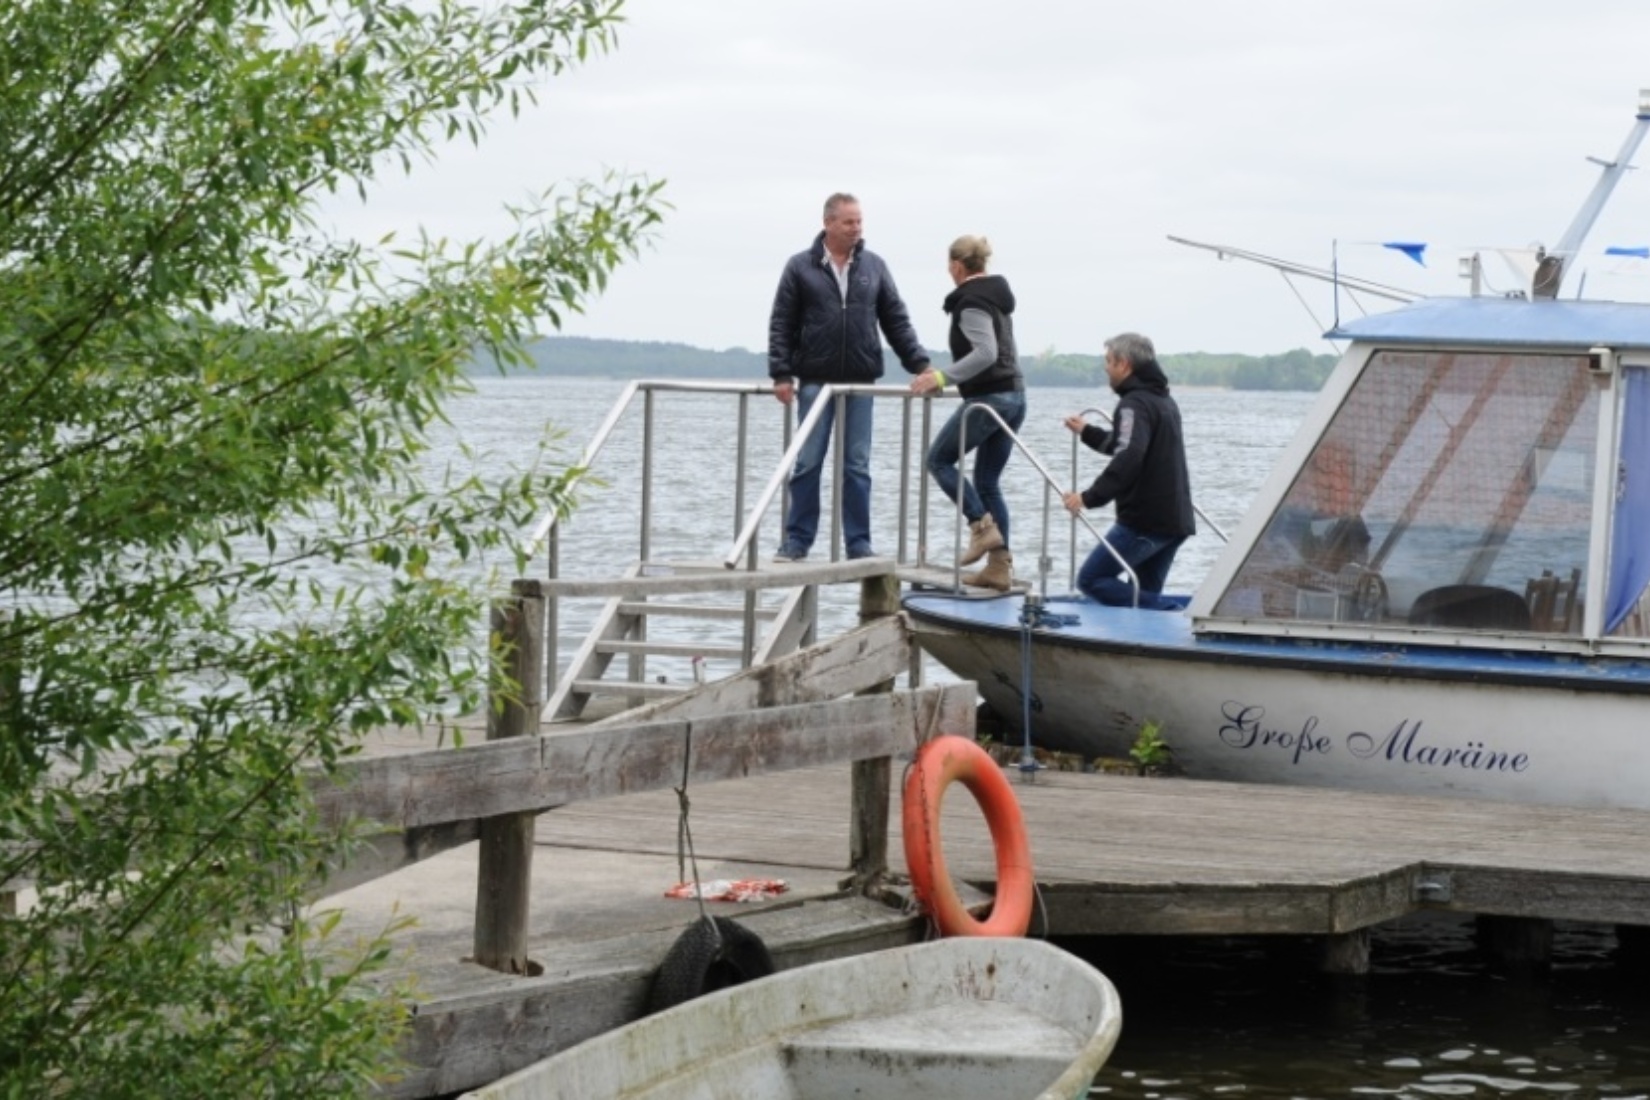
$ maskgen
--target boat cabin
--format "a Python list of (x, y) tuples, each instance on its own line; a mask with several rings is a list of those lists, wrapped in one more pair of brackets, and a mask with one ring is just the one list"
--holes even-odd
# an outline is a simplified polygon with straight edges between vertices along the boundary
[(1461, 297), (1428, 300), (1340, 325), (1328, 337), (1352, 341), (1315, 405), (1190, 607), (1196, 631), (1564, 650), (1642, 652), (1650, 621), (1650, 304)]

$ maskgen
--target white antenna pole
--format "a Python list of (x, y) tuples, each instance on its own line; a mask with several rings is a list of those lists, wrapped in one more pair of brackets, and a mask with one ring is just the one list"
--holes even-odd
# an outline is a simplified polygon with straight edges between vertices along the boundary
[[(1567, 266), (1570, 259), (1577, 255), (1586, 236), (1591, 229), (1619, 180), (1631, 166), (1630, 162), (1650, 126), (1650, 88), (1640, 91), (1639, 104), (1634, 125), (1614, 160), (1607, 162), (1595, 161), (1601, 165), (1601, 174), (1594, 187), (1551, 254), (1556, 256)], [(1563, 275), (1562, 271), (1552, 288), (1555, 296)]]

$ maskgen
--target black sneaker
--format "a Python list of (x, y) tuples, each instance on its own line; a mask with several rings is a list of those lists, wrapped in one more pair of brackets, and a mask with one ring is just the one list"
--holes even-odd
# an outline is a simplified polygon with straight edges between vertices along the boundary
[(805, 560), (807, 552), (789, 544), (783, 544), (776, 552), (773, 559), (774, 563), (795, 563)]
[(846, 557), (850, 560), (867, 558), (876, 556), (874, 549), (868, 544), (848, 549)]

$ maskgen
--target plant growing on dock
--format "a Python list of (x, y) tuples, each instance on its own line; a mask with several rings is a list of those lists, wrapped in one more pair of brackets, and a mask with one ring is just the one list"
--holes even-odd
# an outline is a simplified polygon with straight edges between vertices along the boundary
[(316, 825), (306, 767), (328, 768), (355, 749), (362, 731), (476, 708), (487, 677), (483, 555), (516, 547), (517, 532), (548, 508), (567, 508), (566, 473), (542, 461), (507, 479), (430, 475), (426, 440), (477, 351), (509, 365), (538, 321), (576, 309), (644, 239), (659, 215), (656, 184), (622, 177), (545, 193), (497, 243), (412, 239), (362, 244), (332, 232), (319, 204), (340, 194), (368, 198), (380, 174), (415, 170), (451, 137), (480, 141), (489, 121), (533, 98), (537, 81), (612, 45), (620, 0), (535, 0), (503, 5), (455, 0), (27, 0), (0, 5), (0, 441), (0, 884), (34, 884), (21, 913), (0, 917), (0, 1096), (344, 1096), (367, 1091), (390, 1063), (399, 1019), (393, 1000), (367, 994), (362, 978), (386, 958), (382, 939), (353, 952), (322, 951), (333, 922), (303, 904), (344, 839)]
[(1169, 763), (1174, 749), (1161, 737), (1161, 723), (1148, 719), (1142, 725), (1129, 751), (1129, 755), (1136, 765), (1143, 769), (1161, 767)]

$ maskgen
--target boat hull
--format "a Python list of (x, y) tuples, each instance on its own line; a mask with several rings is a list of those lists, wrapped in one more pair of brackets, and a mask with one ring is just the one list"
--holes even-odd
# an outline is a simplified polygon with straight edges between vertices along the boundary
[(710, 994), (589, 1040), (471, 1094), (477, 1100), (846, 1100), (851, 1097), (897, 1097), (901, 1100), (996, 1100), (1001, 1097), (1071, 1100), (1083, 1097), (1114, 1045), (1121, 1027), (1121, 1009), (1111, 983), (1090, 965), (1042, 941), (999, 938), (946, 939), (798, 968)]
[(1026, 630), (1019, 623), (1020, 599), (977, 600), (921, 595), (906, 598), (906, 608), (921, 647), (957, 676), (974, 681), (990, 707), (1023, 737), (1027, 654), (1032, 743), (1089, 759), (1127, 756), (1144, 725), (1156, 722), (1179, 770), (1189, 777), (1584, 806), (1650, 808), (1650, 669), (1639, 663), (1425, 646), (1385, 646), (1193, 636), (1186, 616), (1071, 602), (1046, 605), (1072, 621)]

